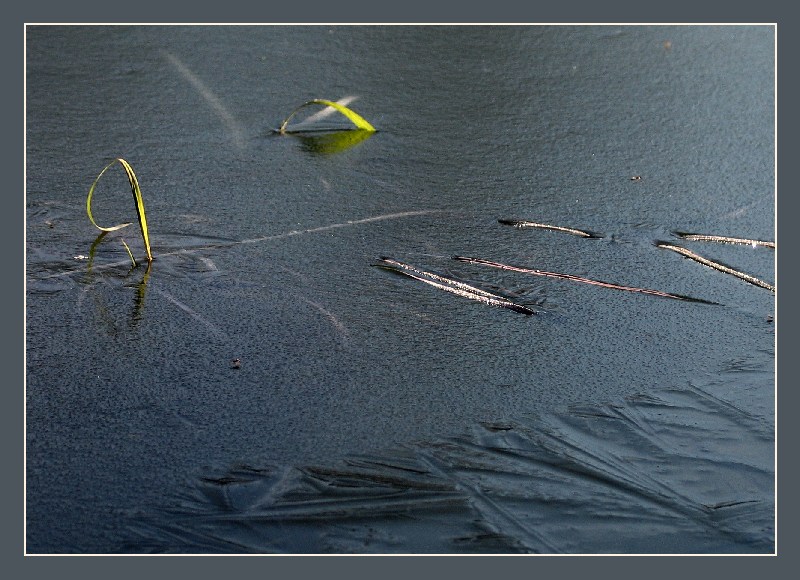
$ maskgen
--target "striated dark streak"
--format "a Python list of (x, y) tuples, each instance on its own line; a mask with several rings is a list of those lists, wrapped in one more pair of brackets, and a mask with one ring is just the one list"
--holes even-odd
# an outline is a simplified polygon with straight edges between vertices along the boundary
[(664, 292), (650, 289), (619, 285), (611, 283), (580, 277), (572, 275), (513, 266), (477, 258), (457, 256), (453, 256), (453, 259), (464, 262), (484, 265), (496, 268), (541, 276), (563, 279), (614, 289), (640, 293), (680, 300), (708, 304), (717, 304), (717, 303), (701, 299), (678, 294)]
[(747, 504), (759, 503), (759, 500), (742, 500), (740, 501), (733, 501), (723, 502), (716, 504), (711, 505), (703, 504), (703, 506), (709, 510), (715, 510), (737, 506)]

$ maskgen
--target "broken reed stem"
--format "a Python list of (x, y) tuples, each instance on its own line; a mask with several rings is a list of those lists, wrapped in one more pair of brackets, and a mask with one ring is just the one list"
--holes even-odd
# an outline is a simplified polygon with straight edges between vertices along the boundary
[(489, 297), (496, 298), (497, 296), (489, 292), (473, 286), (451, 279), (418, 269), (410, 265), (400, 262), (388, 257), (380, 257), (379, 260), (393, 266), (442, 282), (464, 290), (470, 292), (477, 293)]
[(728, 237), (729, 236), (710, 235), (679, 232), (674, 232), (675, 235), (683, 239), (695, 241), (707, 241), (732, 244), (767, 247), (772, 249), (776, 248), (776, 243), (772, 241), (768, 241), (752, 239)]
[(461, 282), (421, 270), (407, 264), (385, 257), (380, 257), (379, 260), (384, 263), (378, 266), (428, 284), (434, 287), (466, 298), (478, 301), (488, 305), (506, 308), (527, 315), (537, 314), (534, 310), (518, 304), (499, 296)]
[(685, 248), (665, 242), (655, 242), (657, 247), (671, 250), (711, 268), (736, 277), (749, 283), (769, 290), (775, 293), (776, 287), (753, 276), (737, 270), (718, 262), (708, 259)]
[(453, 259), (464, 262), (484, 265), (495, 268), (541, 276), (563, 279), (613, 289), (646, 294), (679, 300), (703, 303), (708, 304), (717, 304), (717, 303), (701, 299), (678, 294), (670, 293), (649, 289), (615, 284), (576, 276), (572, 275), (514, 266), (477, 258), (458, 256), (453, 256)]
[(533, 222), (524, 220), (499, 219), (498, 222), (505, 225), (509, 225), (514, 227), (521, 228), (529, 227), (564, 232), (586, 238), (596, 238), (603, 237), (593, 232), (578, 229), (552, 225), (548, 224)]

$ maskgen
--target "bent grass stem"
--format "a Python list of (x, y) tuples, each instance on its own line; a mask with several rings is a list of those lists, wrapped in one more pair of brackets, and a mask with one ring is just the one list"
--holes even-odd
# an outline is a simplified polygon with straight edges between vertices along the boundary
[(312, 99), (297, 107), (283, 122), (278, 131), (281, 135), (293, 132), (287, 128), (289, 121), (302, 109), (308, 106), (315, 105), (320, 105), (333, 108), (339, 112), (351, 121), (355, 125), (357, 129), (369, 132), (375, 132), (376, 130), (372, 125), (356, 112), (340, 103), (322, 99)]
[[(109, 232), (121, 229), (132, 224), (132, 222), (124, 223), (108, 227), (104, 227), (97, 224), (92, 214), (91, 207), (92, 198), (99, 180), (105, 173), (108, 169), (117, 163), (121, 164), (125, 171), (129, 182), (136, 206), (137, 215), (144, 244), (147, 255), (148, 262), (153, 260), (151, 252), (145, 209), (140, 187), (136, 176), (132, 168), (128, 162), (121, 158), (116, 158), (103, 169), (93, 183), (88, 193), (86, 203), (86, 210), (89, 218), (93, 225), (103, 232)], [(127, 250), (133, 260), (130, 250), (125, 243)]]

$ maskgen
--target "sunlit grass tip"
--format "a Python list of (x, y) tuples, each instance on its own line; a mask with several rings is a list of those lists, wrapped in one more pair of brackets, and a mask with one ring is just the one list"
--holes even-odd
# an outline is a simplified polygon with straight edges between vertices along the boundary
[[(148, 262), (153, 261), (150, 245), (144, 204), (138, 180), (132, 168), (128, 162), (121, 158), (116, 158), (103, 169), (94, 181), (88, 193), (86, 204), (87, 215), (94, 226), (100, 230), (106, 232), (118, 230), (128, 226), (133, 222), (124, 223), (108, 227), (104, 227), (97, 224), (92, 214), (91, 207), (92, 198), (97, 185), (100, 179), (109, 168), (118, 163), (124, 168), (129, 182), (136, 206), (137, 215), (145, 248), (147, 255)], [(130, 255), (130, 251), (126, 243), (126, 248)]]

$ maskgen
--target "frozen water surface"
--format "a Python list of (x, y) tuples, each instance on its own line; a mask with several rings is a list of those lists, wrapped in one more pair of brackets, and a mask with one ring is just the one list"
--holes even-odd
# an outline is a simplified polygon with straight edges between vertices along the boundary
[[(654, 246), (655, 241), (670, 241), (774, 284), (774, 250), (681, 240), (675, 230), (774, 240), (774, 29), (766, 26), (628, 27), (33, 27), (27, 30), (27, 549), (29, 553), (210, 552), (348, 553), (771, 553), (774, 549), (774, 293)], [(131, 162), (143, 189), (155, 262), (132, 269), (120, 237), (140, 259), (145, 252), (133, 226), (100, 240), (85, 214), (85, 195), (98, 172), (115, 156)], [(302, 101), (344, 98), (379, 130), (361, 142), (277, 135), (272, 132)], [(374, 266), (381, 255), (490, 292), (538, 311), (533, 317), (494, 307)], [(717, 305), (685, 302), (454, 261), (454, 254), (699, 298)], [(134, 220), (129, 190), (119, 167), (101, 180), (93, 209), (99, 223)], [(598, 238), (498, 223), (513, 218), (597, 232)]]

